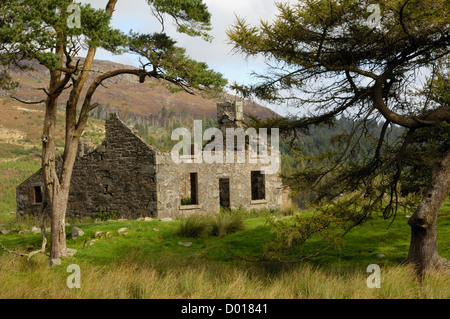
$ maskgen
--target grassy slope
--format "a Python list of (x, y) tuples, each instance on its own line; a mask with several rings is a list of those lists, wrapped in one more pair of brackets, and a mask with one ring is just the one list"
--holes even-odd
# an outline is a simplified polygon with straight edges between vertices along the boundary
[[(419, 285), (406, 267), (402, 265), (406, 259), (409, 245), (410, 231), (404, 216), (398, 216), (388, 230), (389, 221), (373, 219), (352, 231), (344, 238), (342, 247), (329, 250), (305, 263), (246, 262), (262, 256), (264, 244), (273, 236), (263, 217), (245, 219), (246, 230), (222, 237), (188, 238), (177, 236), (180, 221), (166, 222), (124, 221), (94, 222), (78, 225), (86, 234), (77, 240), (68, 239), (68, 247), (78, 249), (76, 256), (64, 261), (61, 267), (46, 269), (44, 256), (35, 256), (29, 265), (21, 258), (0, 252), (0, 298), (11, 297), (19, 298), (26, 297), (40, 298), (43, 291), (53, 297), (60, 298), (72, 297), (95, 298), (334, 298), (450, 298), (450, 277), (432, 276), (423, 285)], [(0, 242), (9, 248), (30, 251), (39, 247), (40, 243), (39, 235), (11, 233), (7, 235), (0, 235)], [(442, 208), (439, 220), (439, 251), (442, 256), (450, 259), (450, 203)], [(70, 263), (82, 266), (83, 289), (78, 291), (69, 290), (64, 284), (67, 277), (66, 268)], [(368, 264), (379, 264), (382, 268), (382, 289), (368, 289), (366, 285)], [(325, 244), (316, 238), (308, 242), (304, 247), (295, 249), (284, 255), (284, 259), (307, 255)], [(100, 239), (91, 246), (86, 245), (99, 230), (112, 232), (109, 237)], [(128, 227), (128, 233), (125, 237), (116, 232), (123, 227)], [(178, 243), (191, 241), (193, 246), (185, 247)], [(379, 253), (385, 254), (386, 258), (376, 258)], [(68, 234), (73, 226), (67, 226)]]

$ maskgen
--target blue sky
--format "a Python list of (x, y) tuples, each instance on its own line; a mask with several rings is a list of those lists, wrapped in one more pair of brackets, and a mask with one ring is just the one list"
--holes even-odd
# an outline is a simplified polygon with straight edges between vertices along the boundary
[[(273, 0), (203, 0), (207, 5), (212, 16), (212, 23), (213, 29), (211, 34), (214, 38), (210, 44), (199, 38), (194, 38), (176, 33), (171, 21), (167, 21), (165, 31), (177, 41), (179, 46), (186, 48), (188, 55), (193, 59), (207, 63), (209, 67), (222, 74), (231, 82), (235, 81), (239, 83), (250, 83), (254, 80), (250, 76), (251, 71), (264, 72), (264, 61), (260, 59), (248, 59), (242, 55), (232, 52), (232, 47), (228, 44), (225, 32), (235, 21), (235, 15), (245, 17), (248, 22), (254, 25), (259, 23), (260, 19), (271, 21), (276, 15), (277, 11)], [(161, 27), (159, 23), (153, 16), (146, 0), (119, 0), (116, 6), (116, 10), (113, 15), (113, 25), (127, 33), (131, 29), (138, 32), (149, 33), (160, 31)], [(96, 59), (108, 60), (129, 65), (139, 66), (135, 56), (129, 55), (115, 56), (101, 49), (96, 55)], [(90, 3), (93, 7), (102, 8), (106, 7), (107, 0), (81, 0), (82, 3)], [(260, 103), (283, 115), (287, 115), (285, 107), (271, 105)]]

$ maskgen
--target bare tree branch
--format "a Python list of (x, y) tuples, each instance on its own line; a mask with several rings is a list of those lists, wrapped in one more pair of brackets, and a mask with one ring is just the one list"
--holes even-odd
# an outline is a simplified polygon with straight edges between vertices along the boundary
[(45, 103), (46, 100), (44, 99), (45, 100), (35, 101), (26, 101), (14, 96), (12, 96), (10, 97), (18, 101), (19, 102), (30, 105)]

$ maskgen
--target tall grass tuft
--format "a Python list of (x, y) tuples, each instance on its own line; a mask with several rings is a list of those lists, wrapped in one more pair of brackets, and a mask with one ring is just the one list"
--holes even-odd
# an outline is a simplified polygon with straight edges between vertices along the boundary
[(228, 234), (234, 233), (245, 229), (242, 214), (224, 211), (216, 215), (192, 215), (182, 220), (179, 226), (178, 234), (183, 237), (193, 237), (191, 238), (214, 236), (222, 237)]
[(181, 220), (178, 231), (178, 235), (184, 237), (189, 237), (193, 238), (202, 237), (206, 237), (209, 235), (211, 226), (210, 227), (210, 222), (208, 217), (195, 214), (197, 215), (192, 215), (188, 217)]
[(214, 236), (222, 237), (228, 234), (234, 233), (246, 229), (243, 223), (243, 219), (241, 214), (231, 213), (222, 213), (218, 214), (212, 218), (211, 223), (211, 235)]

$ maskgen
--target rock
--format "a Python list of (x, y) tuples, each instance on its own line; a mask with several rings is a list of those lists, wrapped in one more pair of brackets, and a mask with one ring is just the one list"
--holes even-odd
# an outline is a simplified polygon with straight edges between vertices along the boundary
[(120, 222), (127, 221), (127, 219), (122, 218), (120, 219), (116, 220)]
[(120, 234), (127, 235), (128, 233), (127, 231), (129, 230), (126, 228), (121, 228), (116, 232), (118, 232), (120, 236)]
[(104, 234), (103, 231), (98, 231), (94, 233), (93, 237), (96, 238)]
[(84, 246), (90, 246), (95, 245), (93, 244), (99, 240), (97, 239), (93, 239), (84, 244)]
[(68, 248), (65, 250), (67, 251), (67, 255), (71, 257), (75, 255), (77, 252), (77, 250), (76, 249)]
[(1, 231), (2, 234), (8, 234), (11, 232), (9, 230), (3, 229)]
[(76, 239), (84, 235), (84, 233), (81, 229), (77, 227), (73, 227), (71, 231), (71, 235), (73, 239)]
[(163, 218), (161, 219), (160, 220), (160, 221), (167, 222), (173, 221), (173, 219), (171, 218)]
[(154, 231), (159, 231), (159, 229), (157, 228), (153, 228)]
[(56, 266), (61, 265), (61, 259), (57, 258), (58, 259), (52, 259), (49, 261), (50, 267), (52, 267)]
[(145, 218), (141, 217), (136, 220), (138, 221), (144, 221), (144, 219)]
[(179, 242), (177, 243), (186, 247), (188, 247), (192, 245), (192, 242)]
[(31, 231), (27, 229), (23, 229), (25, 230), (19, 231), (19, 235), (30, 232)]
[(33, 234), (37, 234), (41, 233), (41, 229), (37, 227), (32, 227), (31, 232), (35, 233)]
[(377, 254), (376, 257), (379, 258), (383, 258), (386, 256), (383, 254)]
[(145, 217), (144, 220), (145, 221), (153, 221), (153, 218), (149, 217)]
[(411, 216), (409, 215), (404, 216), (407, 218), (411, 218)]
[(66, 227), (70, 226), (70, 223), (66, 223), (65, 226)]

